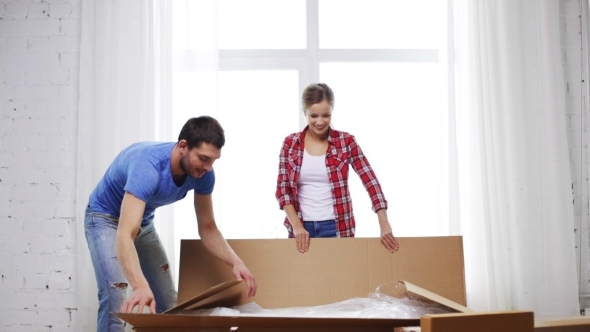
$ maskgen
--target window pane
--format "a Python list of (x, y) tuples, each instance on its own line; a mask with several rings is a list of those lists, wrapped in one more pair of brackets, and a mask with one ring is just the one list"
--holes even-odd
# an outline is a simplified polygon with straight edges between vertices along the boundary
[(256, 0), (252, 1), (234, 0), (218, 0), (218, 9), (219, 49), (297, 49), (306, 48), (306, 0)]
[[(289, 134), (298, 130), (299, 117), (298, 102), (298, 72), (293, 70), (277, 71), (223, 71), (218, 73), (219, 105), (218, 114), (208, 111), (212, 105), (195, 102), (184, 98), (185, 105), (177, 104), (177, 108), (192, 109), (191, 117), (206, 114), (217, 117), (225, 131), (226, 143), (222, 150), (222, 156), (214, 165), (216, 176), (216, 183), (213, 195), (214, 213), (218, 226), (226, 238), (287, 238), (287, 232), (283, 224), (285, 213), (280, 210), (275, 198), (276, 179), (278, 170), (278, 158), (283, 139)], [(193, 201), (191, 192), (186, 199), (180, 200), (172, 205), (175, 223), (174, 232), (174, 239), (199, 239)], [(199, 91), (189, 75), (178, 83), (189, 85)], [(179, 262), (180, 241), (175, 241), (175, 261)]]
[(219, 72), (220, 98), (220, 120), (226, 130), (226, 145), (223, 149), (223, 156), (215, 169), (219, 173), (216, 189), (217, 209), (216, 214), (221, 223), (223, 234), (228, 238), (266, 238), (287, 237), (287, 232), (282, 224), (285, 214), (279, 207), (275, 197), (276, 180), (278, 169), (279, 154), (283, 139), (289, 134), (298, 130), (298, 73), (293, 69), (283, 71), (235, 71)]
[(320, 48), (335, 49), (379, 49), (391, 49), (395, 48), (410, 49), (438, 49), (438, 10), (439, 0), (413, 0), (409, 1), (377, 0), (319, 0), (319, 10)]
[[(222, 157), (215, 162), (216, 182), (213, 197), (216, 221), (226, 238), (266, 238), (287, 237), (287, 232), (282, 224), (285, 214), (279, 208), (274, 195), (278, 168), (278, 157), (283, 139), (289, 134), (298, 130), (298, 73), (292, 69), (284, 71), (219, 71), (219, 112), (217, 118), (225, 129), (226, 143), (222, 150)], [(175, 218), (189, 219), (195, 217), (191, 199), (175, 203)], [(177, 230), (182, 238), (197, 238), (196, 225)]]
[(189, 118), (204, 115), (208, 115), (217, 118), (217, 100), (216, 98), (217, 88), (214, 83), (218, 80), (216, 71), (186, 71), (184, 72), (174, 72), (174, 89), (172, 90), (173, 98), (173, 113), (171, 117), (172, 121), (172, 132), (175, 136), (174, 139), (176, 139), (182, 128)]
[[(376, 174), (389, 204), (388, 215), (396, 236), (419, 236), (438, 235), (439, 206), (440, 118), (438, 99), (438, 66), (434, 64), (412, 63), (324, 63), (320, 65), (320, 79), (332, 87), (335, 97), (335, 105), (332, 121), (335, 129), (346, 131), (354, 135)], [(369, 197), (356, 173), (351, 171), (349, 182), (357, 224), (357, 237), (380, 236), (377, 217), (371, 208)]]
[(215, 49), (217, 45), (215, 30), (216, 28), (216, 5), (215, 0), (200, 1), (186, 0), (174, 0), (172, 3), (173, 31), (172, 36), (173, 50), (184, 49)]

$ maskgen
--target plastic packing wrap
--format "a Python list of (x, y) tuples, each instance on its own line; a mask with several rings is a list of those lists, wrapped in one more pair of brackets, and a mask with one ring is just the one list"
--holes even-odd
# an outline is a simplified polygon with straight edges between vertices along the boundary
[(435, 314), (452, 312), (452, 310), (435, 302), (424, 300), (408, 292), (404, 284), (400, 282), (390, 282), (378, 286), (375, 292), (371, 293), (365, 298), (358, 297), (326, 305), (269, 309), (264, 308), (253, 302), (231, 308), (217, 307), (219, 308), (192, 310), (182, 310), (174, 313), (179, 314), (193, 314), (211, 316), (247, 316), (270, 317), (303, 317), (326, 318), (383, 318), (406, 319), (418, 319), (425, 314)]

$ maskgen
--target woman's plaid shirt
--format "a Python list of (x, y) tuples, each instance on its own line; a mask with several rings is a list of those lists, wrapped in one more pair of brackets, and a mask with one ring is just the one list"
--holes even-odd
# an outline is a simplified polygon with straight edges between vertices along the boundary
[[(371, 199), (373, 212), (384, 208), (387, 209), (387, 203), (378, 181), (367, 159), (358, 145), (353, 135), (345, 132), (329, 129), (328, 146), (326, 157), (326, 166), (332, 190), (332, 196), (338, 237), (353, 237), (355, 233), (355, 222), (352, 203), (348, 186), (349, 164), (360, 178)], [(281, 209), (286, 205), (293, 205), (300, 219), (302, 218), (299, 203), (297, 197), (297, 184), (300, 173), (304, 151), (304, 139), (307, 126), (303, 131), (289, 135), (284, 140), (280, 154), (279, 169), (277, 181), (276, 197)], [(287, 218), (283, 222), (288, 229), (290, 236), (293, 236), (293, 230)]]

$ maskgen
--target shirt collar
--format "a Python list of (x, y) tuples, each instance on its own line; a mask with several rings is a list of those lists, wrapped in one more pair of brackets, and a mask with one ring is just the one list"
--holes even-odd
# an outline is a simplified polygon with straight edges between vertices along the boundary
[[(332, 145), (333, 139), (335, 139), (338, 137), (338, 133), (333, 129), (331, 127), (329, 128), (328, 143), (330, 145)], [(309, 125), (306, 125), (306, 126), (300, 133), (297, 137), (300, 142), (303, 143), (304, 141), (305, 134), (308, 130), (309, 129)]]

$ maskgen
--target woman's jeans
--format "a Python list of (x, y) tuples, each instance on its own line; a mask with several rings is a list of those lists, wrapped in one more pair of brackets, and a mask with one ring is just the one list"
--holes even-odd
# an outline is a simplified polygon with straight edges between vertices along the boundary
[(304, 227), (308, 232), (310, 238), (327, 238), (336, 237), (336, 225), (335, 220), (327, 220), (325, 221), (304, 221)]
[[(115, 251), (115, 239), (118, 223), (118, 218), (107, 214), (93, 212), (88, 206), (85, 217), (85, 233), (97, 281), (99, 305), (97, 331), (102, 332), (124, 331), (124, 322), (110, 313), (119, 312), (122, 304), (125, 300), (127, 289), (129, 285), (124, 275)], [(148, 282), (156, 302), (156, 311), (160, 313), (176, 305), (177, 299), (177, 293), (175, 289), (169, 263), (164, 249), (156, 232), (152, 221), (146, 226), (141, 227), (134, 242), (143, 274)]]

